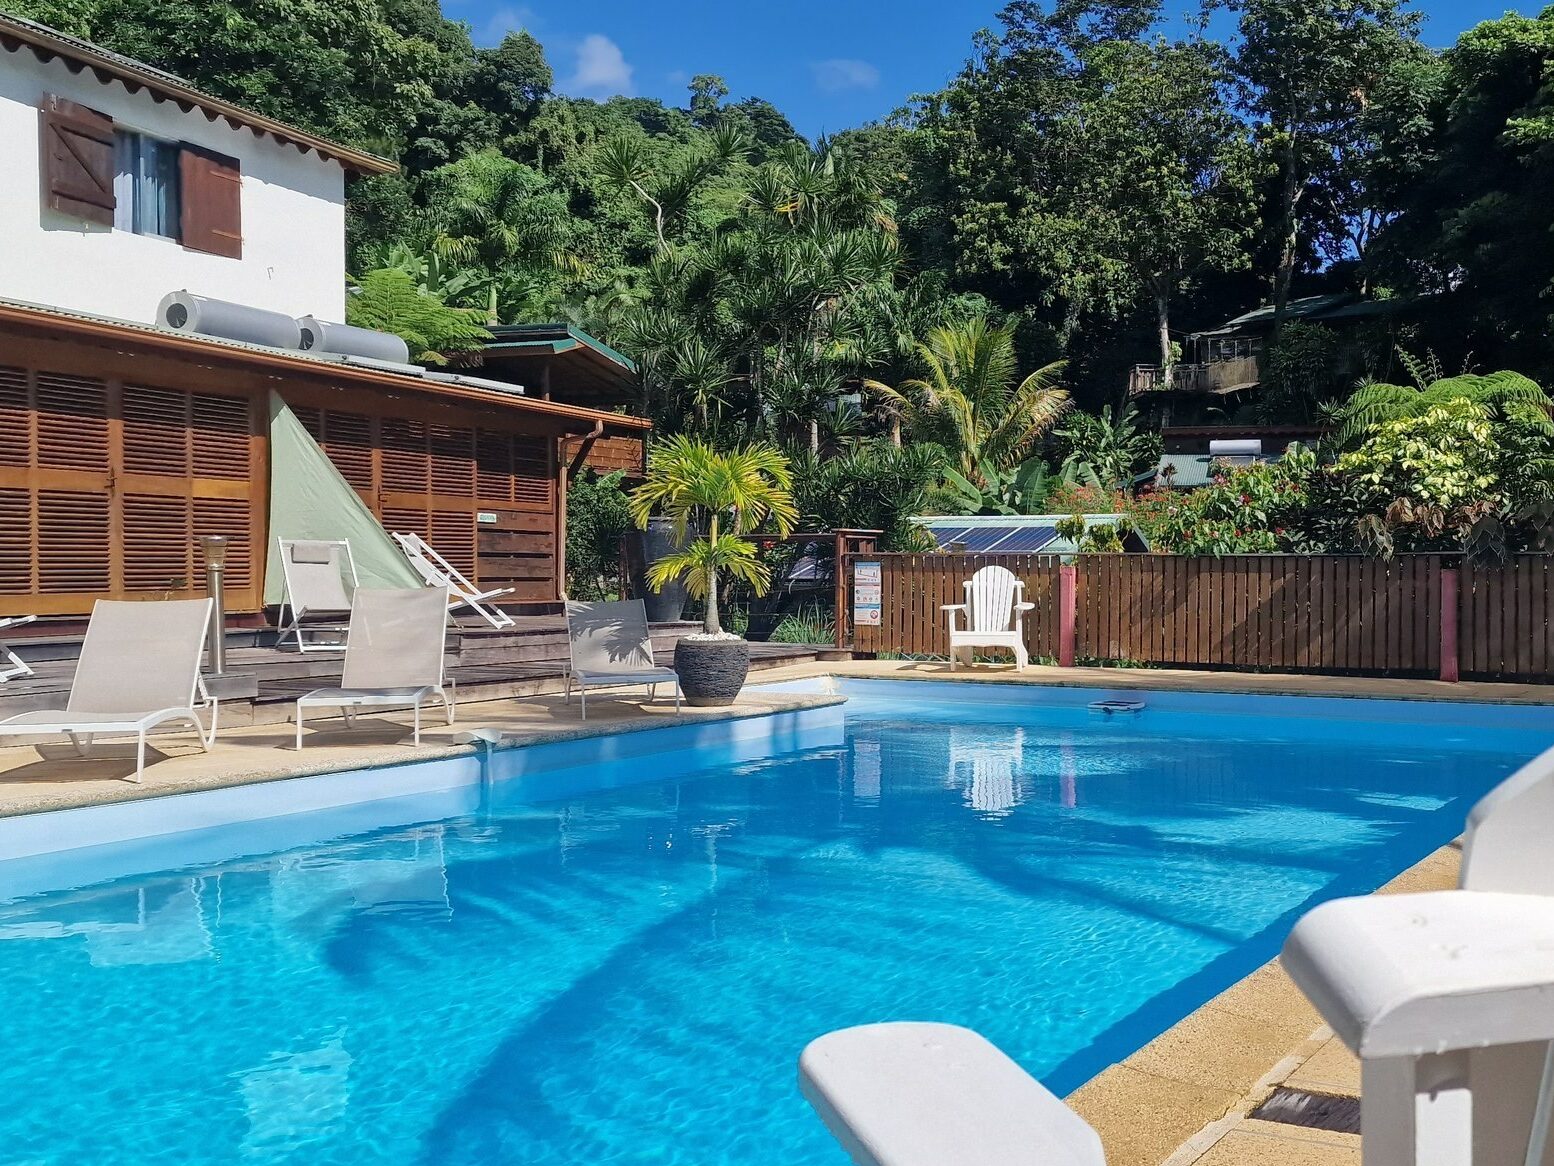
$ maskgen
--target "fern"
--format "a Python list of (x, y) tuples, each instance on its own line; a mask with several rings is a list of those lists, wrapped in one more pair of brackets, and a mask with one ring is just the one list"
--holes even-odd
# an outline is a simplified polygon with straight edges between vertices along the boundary
[(360, 279), (347, 301), (347, 321), (354, 325), (393, 333), (405, 339), (415, 360), (425, 363), (444, 364), (447, 354), (474, 349), (492, 336), (479, 322), (479, 313), (471, 310), (449, 307), (437, 296), (421, 290), (409, 273), (396, 268), (384, 268), (369, 272)]
[[(1437, 379), (1418, 389), (1370, 381), (1360, 387), (1336, 413), (1341, 425), (1337, 440), (1345, 447), (1359, 443), (1381, 425), (1393, 421), (1419, 416), (1432, 408), (1455, 400), (1468, 400), (1482, 407), (1488, 413), (1518, 420), (1553, 438), (1554, 425), (1549, 416), (1554, 403), (1541, 387), (1521, 373), (1505, 370), (1489, 374), (1466, 373), (1453, 377)], [(1425, 366), (1414, 361), (1409, 367), (1423, 371)]]

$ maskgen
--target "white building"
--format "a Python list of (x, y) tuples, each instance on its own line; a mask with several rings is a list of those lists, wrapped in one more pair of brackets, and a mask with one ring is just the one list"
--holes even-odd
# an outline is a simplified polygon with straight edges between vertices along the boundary
[(345, 291), (345, 176), (347, 169), (368, 173), (392, 172), (394, 163), (335, 144), (200, 92), (171, 75), (25, 20), (0, 14), (0, 137), (8, 162), (0, 171), (0, 297), (151, 324), (162, 296), (176, 289), (296, 316), (343, 320)]

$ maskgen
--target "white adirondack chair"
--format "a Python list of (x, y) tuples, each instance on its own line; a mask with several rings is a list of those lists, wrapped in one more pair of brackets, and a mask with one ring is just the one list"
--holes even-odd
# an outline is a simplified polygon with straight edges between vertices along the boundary
[(1034, 609), (1034, 604), (1023, 601), (1023, 582), (1005, 567), (987, 566), (980, 569), (964, 584), (966, 600), (963, 604), (942, 605), (949, 621), (950, 659), (952, 672), (961, 654), (968, 665), (972, 664), (974, 647), (995, 647), (1008, 649), (1014, 654), (1017, 670), (1024, 670), (1029, 661), (1023, 630), (1023, 614)]
[(1286, 970), (1362, 1063), (1362, 1153), (1365, 1166), (1545, 1166), (1554, 1162), (1549, 1132), (1554, 1110), (1554, 818), (1554, 749), (1526, 765), (1480, 801), (1469, 815), (1459, 891), (1345, 898), (1317, 906), (1296, 925), (1282, 952)]

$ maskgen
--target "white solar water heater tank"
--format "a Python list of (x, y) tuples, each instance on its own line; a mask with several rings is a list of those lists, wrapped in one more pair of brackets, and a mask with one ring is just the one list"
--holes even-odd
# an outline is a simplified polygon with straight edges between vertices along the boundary
[(1261, 439), (1227, 439), (1225, 440), (1212, 440), (1209, 445), (1209, 453), (1211, 457), (1254, 457), (1263, 454)]
[(301, 330), (296, 320), (284, 314), (190, 293), (186, 289), (168, 293), (160, 302), (157, 311), (157, 324), (172, 330), (277, 348), (296, 350), (301, 346)]

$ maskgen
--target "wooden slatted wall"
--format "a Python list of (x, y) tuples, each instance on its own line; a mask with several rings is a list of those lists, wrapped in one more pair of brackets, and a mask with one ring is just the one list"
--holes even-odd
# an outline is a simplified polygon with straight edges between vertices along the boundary
[[(137, 380), (119, 379), (96, 351), (37, 347), (46, 354), (36, 361), (0, 365), (0, 614), (86, 614), (96, 599), (172, 596), (203, 593), (203, 563), (196, 541), (204, 534), (221, 534), (233, 539), (228, 556), (228, 608), (235, 612), (259, 610), (261, 581), (256, 570), (265, 512), (264, 423), (258, 391), (209, 387), (153, 362), (136, 366)], [(7, 345), (8, 357), (25, 357), (27, 345)]]
[(1505, 568), (1462, 567), (1460, 590), (1459, 658), (1463, 676), (1547, 682), (1554, 671), (1554, 561), (1548, 556), (1518, 556)]
[[(375, 401), (355, 409), (313, 404), (314, 395), (287, 393), (294, 412), (345, 478), (388, 530), (420, 533), (458, 569), (487, 588), (512, 587), (514, 601), (551, 601), (559, 597), (557, 538), (556, 438), (524, 431), (493, 414), (474, 414), (454, 407), (393, 401), (394, 415), (383, 415), (384, 403)], [(495, 516), (496, 522), (479, 522), (480, 515)]]

